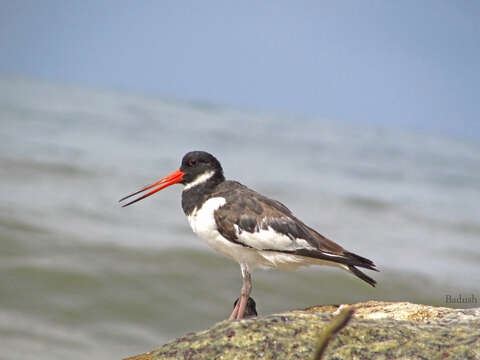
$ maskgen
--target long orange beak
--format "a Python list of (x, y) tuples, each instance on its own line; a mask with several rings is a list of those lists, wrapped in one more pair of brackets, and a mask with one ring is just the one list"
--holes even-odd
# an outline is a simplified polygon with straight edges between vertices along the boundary
[(121, 202), (129, 198), (152, 188), (156, 188), (155, 189), (145, 194), (134, 200), (122, 205), (123, 208), (130, 205), (147, 197), (152, 195), (157, 192), (171, 185), (178, 183), (183, 179), (184, 174), (181, 170), (177, 170), (172, 173), (152, 184), (144, 187), (138, 191), (131, 194), (119, 200)]

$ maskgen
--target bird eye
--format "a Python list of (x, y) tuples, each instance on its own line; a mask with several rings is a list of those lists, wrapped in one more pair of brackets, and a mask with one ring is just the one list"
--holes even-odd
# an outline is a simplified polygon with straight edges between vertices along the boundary
[(194, 159), (190, 159), (188, 162), (189, 166), (193, 166), (196, 165), (197, 161)]

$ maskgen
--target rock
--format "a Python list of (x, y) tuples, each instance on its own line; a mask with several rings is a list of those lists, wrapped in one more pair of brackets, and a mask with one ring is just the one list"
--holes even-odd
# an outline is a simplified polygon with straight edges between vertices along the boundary
[[(470, 309), (455, 309), (400, 302), (396, 303), (371, 301), (351, 305), (355, 311), (352, 320), (329, 343), (323, 358), (329, 359), (480, 359), (480, 308)], [(128, 360), (187, 359), (312, 359), (317, 339), (323, 328), (338, 311), (338, 306), (327, 305), (240, 321), (223, 321), (204, 331), (185, 335), (170, 342), (151, 352), (128, 358)]]

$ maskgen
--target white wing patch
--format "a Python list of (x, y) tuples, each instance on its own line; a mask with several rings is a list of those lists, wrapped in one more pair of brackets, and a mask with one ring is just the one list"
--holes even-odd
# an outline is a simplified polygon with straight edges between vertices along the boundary
[(236, 225), (234, 225), (238, 241), (243, 243), (255, 249), (260, 250), (294, 251), (300, 249), (317, 250), (305, 240), (300, 238), (292, 239), (286, 235), (280, 233), (276, 231), (270, 226), (266, 229), (261, 229), (252, 233), (247, 231), (242, 230)]

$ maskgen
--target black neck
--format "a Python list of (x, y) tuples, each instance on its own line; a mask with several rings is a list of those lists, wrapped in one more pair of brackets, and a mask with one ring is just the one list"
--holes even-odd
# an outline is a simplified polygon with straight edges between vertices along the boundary
[(186, 190), (182, 191), (182, 207), (184, 212), (187, 216), (191, 214), (195, 208), (199, 209), (204, 202), (214, 193), (217, 186), (225, 180), (223, 174), (215, 174), (214, 176), (206, 181)]

